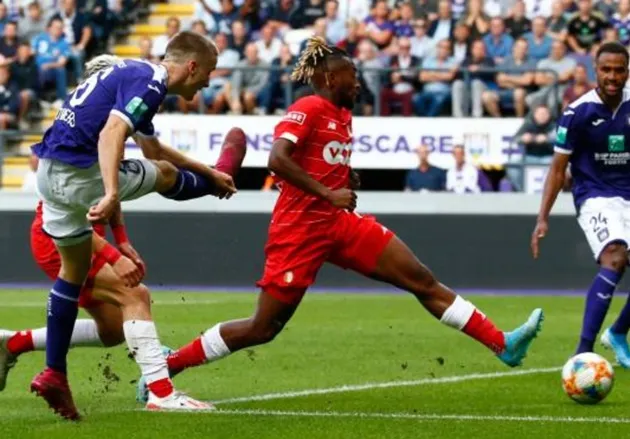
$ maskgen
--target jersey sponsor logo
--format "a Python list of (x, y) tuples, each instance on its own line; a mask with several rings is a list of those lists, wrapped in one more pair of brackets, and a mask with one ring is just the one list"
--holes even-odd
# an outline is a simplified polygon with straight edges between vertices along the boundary
[(72, 128), (74, 128), (76, 124), (75, 112), (67, 108), (61, 108), (58, 112), (55, 118), (55, 120), (63, 122), (70, 126)]
[(125, 108), (125, 111), (131, 115), (136, 120), (140, 119), (143, 115), (148, 109), (148, 107), (140, 97), (136, 96), (131, 99)]
[(282, 120), (285, 121), (296, 123), (302, 125), (304, 122), (306, 118), (306, 114), (302, 112), (290, 111), (292, 112), (289, 112), (284, 116)]
[(557, 143), (563, 145), (566, 143), (567, 133), (567, 128), (565, 127), (560, 126), (557, 130), (556, 139)]
[(325, 145), (323, 149), (323, 157), (326, 162), (331, 165), (343, 165), (348, 166), (350, 162), (350, 159), (352, 151), (352, 143), (341, 143), (337, 141), (332, 141)]
[(604, 122), (605, 122), (605, 120), (600, 118), (601, 119), (598, 119), (592, 122), (592, 125), (596, 127), (597, 126)]
[(612, 135), (608, 136), (608, 151), (611, 152), (624, 152), (625, 150), (625, 140), (623, 135)]

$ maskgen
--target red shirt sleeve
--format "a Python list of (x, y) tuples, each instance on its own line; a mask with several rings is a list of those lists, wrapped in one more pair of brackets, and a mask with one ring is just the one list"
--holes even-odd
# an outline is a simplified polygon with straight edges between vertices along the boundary
[(312, 104), (308, 103), (308, 99), (300, 99), (288, 108), (287, 112), (282, 119), (276, 126), (274, 132), (274, 140), (282, 138), (288, 140), (293, 143), (298, 147), (302, 146), (311, 133), (316, 115)]

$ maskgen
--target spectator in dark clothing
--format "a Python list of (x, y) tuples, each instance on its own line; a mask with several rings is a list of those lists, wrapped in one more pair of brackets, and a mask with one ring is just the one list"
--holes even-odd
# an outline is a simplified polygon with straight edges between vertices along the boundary
[(79, 11), (76, 4), (76, 0), (63, 0), (60, 12), (53, 17), (62, 21), (63, 25), (64, 39), (70, 45), (71, 49), (69, 60), (77, 82), (82, 78), (84, 60), (86, 59), (89, 45), (95, 41), (92, 38), (92, 30), (87, 15)]
[(0, 40), (0, 54), (4, 59), (0, 62), (0, 66), (6, 66), (12, 63), (16, 56), (18, 46), (17, 29), (17, 22), (9, 22), (5, 25), (4, 36)]
[(465, 59), (461, 66), (461, 70), (467, 70), (470, 74), (466, 77), (470, 80), (469, 84), (465, 82), (465, 77), (461, 74), (458, 75), (459, 78), (453, 83), (452, 92), (452, 113), (454, 117), (467, 117), (469, 113), (469, 108), (472, 107), (472, 117), (483, 117), (483, 107), (482, 96), (484, 91), (494, 87), (494, 72), (480, 71), (481, 70), (495, 67), (495, 63), (487, 54), (484, 42), (481, 40), (476, 40), (472, 46), (471, 55)]
[(564, 8), (562, 4), (562, 0), (554, 0), (552, 7), (552, 11), (551, 15), (547, 20), (548, 34), (556, 40), (565, 41), (567, 36), (567, 21), (564, 16)]
[(16, 85), (10, 81), (10, 72), (8, 67), (0, 67), (0, 129), (5, 130), (14, 124), (17, 119), (19, 104), (19, 92)]
[(437, 12), (438, 10), (438, 0), (416, 0), (412, 2), (414, 10), (414, 16), (417, 18), (423, 18), (429, 21), (434, 21), (438, 16)]
[(391, 57), (389, 67), (393, 69), (398, 69), (389, 74), (389, 79), (381, 90), (381, 116), (389, 116), (392, 112), (392, 104), (398, 104), (401, 108), (401, 114), (405, 116), (411, 116), (413, 111), (412, 104), (412, 98), (415, 87), (417, 83), (418, 71), (420, 60), (411, 54), (411, 43), (409, 38), (404, 37), (399, 39), (398, 44), (398, 55)]
[(417, 149), (417, 153), (419, 160), (419, 166), (409, 171), (406, 176), (405, 191), (420, 191), (424, 192), (433, 191), (444, 191), (446, 186), (446, 172), (442, 169), (431, 165), (428, 160), (430, 153), (427, 145), (422, 145)]
[(452, 15), (451, 4), (450, 0), (440, 0), (438, 4), (438, 14), (434, 21), (431, 22), (428, 29), (427, 34), (432, 38), (436, 45), (440, 41), (444, 39), (452, 39), (456, 21)]
[[(531, 112), (531, 116), (526, 117), (521, 127), (514, 136), (514, 141), (523, 147), (523, 153), (522, 158), (516, 160), (525, 165), (546, 165), (550, 164), (553, 156), (553, 144), (555, 140), (555, 124), (550, 111), (545, 105), (538, 106)], [(509, 168), (507, 172), (513, 184), (518, 188), (522, 189), (522, 182), (523, 170), (520, 168)]]
[(562, 101), (562, 109), (564, 110), (569, 104), (578, 99), (592, 89), (593, 85), (588, 80), (587, 68), (582, 64), (578, 64), (575, 69), (574, 74), (574, 79), (567, 88), (564, 93)]
[(24, 129), (28, 127), (23, 126), (24, 118), (30, 108), (37, 99), (37, 92), (39, 88), (38, 70), (29, 42), (21, 42), (18, 48), (16, 58), (10, 67), (11, 76), (19, 91), (19, 113), (18, 117), (20, 128)]
[(221, 0), (221, 13), (212, 14), (216, 24), (216, 33), (221, 33), (230, 34), (232, 27), (232, 23), (240, 18), (240, 14), (239, 10), (235, 6), (233, 0)]
[(460, 63), (464, 61), (470, 54), (470, 44), (472, 40), (470, 36), (470, 29), (467, 24), (463, 22), (459, 22), (456, 26), (454, 32), (453, 37), (451, 41), (453, 57)]
[(272, 7), (269, 14), (267, 23), (272, 25), (277, 33), (279, 31), (281, 32), (289, 27), (290, 18), (295, 6), (294, 0), (278, 0)]
[(325, 4), (324, 0), (302, 0), (296, 10), (291, 15), (289, 22), (292, 28), (297, 29), (312, 26), (316, 20), (325, 16)]
[(106, 51), (110, 33), (118, 20), (109, 12), (107, 0), (87, 0), (83, 7), (79, 6), (79, 9), (84, 10), (90, 27), (93, 33), (90, 48), (94, 50), (94, 53), (102, 53)]
[(276, 108), (285, 108), (291, 103), (291, 98), (287, 101), (286, 89), (287, 83), (292, 82), (292, 89), (294, 93), (304, 86), (300, 83), (296, 82), (290, 80), (291, 71), (291, 67), (296, 61), (287, 44), (283, 44), (280, 51), (280, 56), (272, 61), (271, 65), (272, 67), (268, 83), (262, 93), (261, 102), (261, 106), (265, 109), (267, 114), (272, 114)]
[(350, 19), (347, 23), (347, 34), (346, 38), (341, 41), (336, 46), (346, 51), (350, 57), (356, 57), (358, 53), (358, 46), (362, 38), (359, 35), (359, 23), (354, 19)]
[(263, 23), (261, 7), (259, 0), (246, 0), (240, 8), (239, 13), (240, 19), (247, 23), (247, 27), (253, 32), (261, 29)]
[(248, 40), (246, 28), (244, 22), (240, 20), (235, 20), (232, 24), (231, 34), (229, 38), (229, 48), (236, 51), (239, 54), (240, 58), (244, 58), (244, 53)]
[(512, 17), (506, 19), (505, 22), (506, 26), (509, 30), (511, 37), (516, 40), (525, 34), (531, 31), (532, 27), (531, 22), (526, 16), (526, 8), (525, 4), (523, 0), (517, 0), (513, 8), (513, 13)]
[(587, 54), (592, 47), (594, 45), (601, 41), (601, 32), (609, 25), (606, 19), (600, 14), (592, 10), (592, 4), (591, 0), (579, 0), (578, 6), (580, 11), (568, 21), (568, 35), (567, 42), (570, 50), (579, 54)]
[(463, 20), (470, 29), (470, 36), (472, 40), (476, 40), (484, 36), (489, 30), (490, 17), (485, 14), (483, 10), (483, 2), (480, 0), (470, 0)]

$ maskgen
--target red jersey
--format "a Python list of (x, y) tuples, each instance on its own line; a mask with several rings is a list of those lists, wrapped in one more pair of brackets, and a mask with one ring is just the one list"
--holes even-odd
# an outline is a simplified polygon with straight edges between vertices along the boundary
[[(297, 145), (291, 158), (313, 178), (333, 190), (349, 187), (350, 161), (352, 150), (352, 115), (349, 110), (336, 107), (333, 103), (317, 95), (301, 98), (289, 107), (286, 114), (274, 129), (274, 139), (284, 138)], [(321, 198), (308, 194), (286, 182), (279, 179), (280, 195), (276, 203), (271, 220), (272, 226), (307, 224), (331, 220), (340, 210)]]

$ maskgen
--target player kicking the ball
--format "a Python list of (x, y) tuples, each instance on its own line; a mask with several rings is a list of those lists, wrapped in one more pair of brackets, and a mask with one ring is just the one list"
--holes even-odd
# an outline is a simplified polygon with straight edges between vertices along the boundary
[[(549, 215), (558, 194), (563, 187), (566, 168), (570, 162), (573, 181), (573, 196), (579, 222), (600, 268), (587, 293), (581, 334), (576, 353), (593, 352), (596, 338), (602, 326), (616, 288), (628, 264), (628, 250), (630, 235), (630, 132), (630, 92), (624, 89), (628, 76), (628, 65), (629, 57), (627, 49), (618, 42), (602, 44), (596, 55), (597, 88), (591, 91), (569, 105), (558, 122), (554, 156), (545, 184), (536, 226), (531, 239), (533, 257), (539, 257), (539, 240), (547, 234)], [(627, 336), (630, 325), (630, 296), (615, 323), (602, 334), (601, 341), (605, 346), (614, 350), (618, 362), (625, 368), (630, 368), (630, 353)]]
[[(521, 364), (530, 344), (540, 329), (543, 318), (543, 311), (537, 308), (522, 326), (511, 332), (502, 332), (472, 304), (438, 281), (402, 241), (373, 218), (355, 213), (356, 194), (349, 186), (354, 179), (350, 167), (352, 136), (351, 110), (359, 90), (355, 67), (351, 59), (344, 51), (326, 45), (320, 38), (311, 38), (293, 73), (292, 79), (311, 82), (316, 95), (303, 98), (293, 104), (275, 129), (273, 146), (269, 160), (269, 167), (281, 181), (281, 192), (273, 212), (265, 251), (266, 260), (263, 278), (257, 283), (261, 288), (257, 309), (253, 317), (217, 324), (188, 345), (168, 356), (167, 360), (171, 373), (221, 358), (241, 349), (269, 342), (281, 331), (294, 313), (307, 289), (314, 282), (317, 272), (326, 261), (391, 284), (413, 294), (427, 310), (444, 324), (462, 331), (486, 346), (506, 364), (513, 367)], [(144, 399), (145, 395), (141, 385), (138, 399)]]
[[(105, 226), (101, 224), (94, 224), (92, 265), (79, 297), (79, 307), (83, 308), (93, 318), (76, 320), (69, 347), (107, 347), (119, 345), (124, 341), (122, 308), (136, 302), (150, 308), (150, 293), (146, 286), (141, 283), (134, 287), (128, 286), (139, 282), (134, 276), (144, 276), (146, 265), (130, 243), (122, 218), (122, 213), (118, 209), (110, 219), (109, 223), (118, 249), (105, 240)], [(4, 390), (9, 372), (16, 364), (18, 357), (26, 353), (45, 349), (47, 336), (47, 327), (30, 330), (14, 331), (0, 329), (0, 391)], [(46, 275), (53, 280), (57, 277), (61, 264), (60, 256), (51, 237), (42, 231), (43, 217), (41, 201), (37, 207), (30, 233), (31, 248), (35, 262)], [(217, 170), (233, 177), (238, 173), (246, 153), (245, 135), (240, 129), (233, 128), (226, 137), (216, 166)], [(85, 67), (87, 72), (99, 66), (94, 63), (111, 61), (98, 56)]]
[[(40, 159), (37, 174), (37, 189), (43, 201), (43, 230), (53, 238), (61, 259), (60, 271), (49, 295), (47, 317), (46, 368), (31, 382), (31, 390), (44, 398), (53, 410), (69, 420), (79, 418), (67, 380), (66, 358), (77, 314), (80, 292), (90, 270), (92, 251), (92, 222), (106, 221), (122, 201), (135, 199), (155, 191), (170, 199), (182, 200), (210, 194), (226, 197), (235, 192), (232, 178), (203, 164), (189, 159), (175, 150), (164, 148), (156, 138), (151, 120), (168, 92), (190, 99), (208, 83), (210, 74), (216, 66), (217, 48), (208, 38), (190, 32), (181, 32), (172, 38), (167, 47), (164, 60), (158, 65), (140, 61), (126, 60), (90, 76), (67, 98), (41, 143), (34, 146), (33, 151)], [(122, 307), (123, 332), (129, 348), (148, 382), (151, 396), (149, 404), (152, 408), (194, 410), (209, 407), (175, 391), (169, 376), (149, 307), (140, 301)], [(122, 160), (125, 139), (135, 134), (146, 160)], [(137, 283), (142, 276), (134, 276)]]

